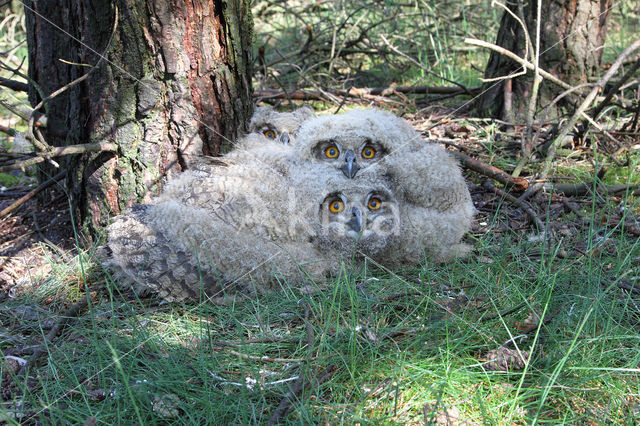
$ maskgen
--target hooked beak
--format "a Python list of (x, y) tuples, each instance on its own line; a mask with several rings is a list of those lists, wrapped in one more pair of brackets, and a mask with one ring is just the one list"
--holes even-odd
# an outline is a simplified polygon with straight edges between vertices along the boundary
[(352, 215), (351, 219), (347, 222), (347, 225), (353, 230), (358, 233), (361, 232), (362, 228), (362, 213), (360, 209), (356, 207), (352, 207)]
[(360, 167), (355, 161), (356, 156), (353, 150), (347, 150), (345, 157), (345, 163), (340, 168), (344, 175), (351, 179), (355, 177)]
[(280, 141), (285, 145), (287, 145), (288, 144), (290, 140), (290, 136), (289, 136), (288, 132), (284, 131), (283, 132), (280, 137)]

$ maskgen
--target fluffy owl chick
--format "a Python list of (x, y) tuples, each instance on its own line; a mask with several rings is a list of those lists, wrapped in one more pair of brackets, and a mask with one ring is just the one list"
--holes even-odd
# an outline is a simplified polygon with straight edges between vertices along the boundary
[(320, 252), (334, 254), (341, 258), (357, 259), (367, 257), (377, 260), (386, 258), (400, 236), (401, 223), (398, 205), (393, 195), (380, 178), (373, 174), (365, 174), (356, 180), (348, 179), (343, 176), (326, 172), (326, 167), (309, 164), (290, 167), (290, 181), (300, 194), (311, 194), (315, 204), (310, 209), (317, 217), (312, 220), (314, 231), (312, 241)]
[(269, 167), (277, 169), (281, 173), (286, 174), (292, 145), (295, 139), (297, 130), (304, 121), (315, 116), (310, 107), (302, 107), (290, 112), (278, 112), (270, 107), (257, 107), (249, 124), (249, 133), (238, 140), (234, 150), (225, 155), (226, 158), (242, 163), (249, 161), (260, 163), (259, 167)]
[(349, 178), (357, 177), (358, 171), (374, 164), (398, 149), (415, 149), (421, 146), (421, 137), (410, 125), (403, 120), (385, 111), (371, 109), (369, 110), (353, 110), (337, 115), (327, 115), (308, 120), (302, 125), (298, 133), (297, 143), (294, 147), (295, 157), (299, 160), (328, 165)]
[(330, 176), (308, 168), (293, 168), (289, 177), (261, 172), (250, 166), (243, 170), (241, 164), (232, 167), (211, 165), (215, 169), (205, 174), (196, 171), (186, 172), (170, 182), (165, 193), (158, 197), (152, 205), (138, 206), (115, 219), (108, 229), (107, 247), (111, 252), (110, 266), (139, 292), (154, 292), (167, 301), (198, 300), (204, 295), (216, 301), (224, 295), (239, 293), (259, 294), (270, 289), (283, 278), (298, 284), (304, 275), (320, 281), (337, 272), (343, 256), (385, 258), (400, 230), (398, 211), (389, 192), (377, 179), (369, 181), (365, 177), (357, 182), (338, 176)]
[(163, 196), (151, 205), (137, 206), (129, 212), (117, 217), (109, 227), (107, 246), (112, 254), (109, 265), (137, 291), (154, 293), (168, 301), (197, 300), (204, 295), (218, 302), (220, 296), (232, 294), (259, 294), (270, 289), (281, 278), (300, 281), (300, 277), (307, 274), (315, 279), (322, 279), (338, 267), (323, 257), (310, 240), (313, 232), (303, 200), (292, 199), (290, 206), (282, 191), (273, 191), (267, 186), (255, 187), (240, 176), (210, 178), (184, 172), (173, 185), (182, 187), (183, 195), (180, 199)]
[[(437, 261), (449, 261), (468, 252), (469, 247), (459, 242), (470, 228), (475, 209), (457, 161), (439, 145), (424, 142), (421, 136), (405, 121), (391, 114), (377, 110), (355, 110), (331, 117), (327, 116), (308, 121), (300, 128), (298, 144), (294, 148), (296, 161), (308, 161), (318, 165), (324, 164), (328, 173), (341, 174), (356, 181), (365, 173), (373, 174), (388, 186), (397, 199), (403, 223), (403, 239), (396, 248), (405, 262), (415, 263), (426, 255)], [(398, 264), (404, 262), (396, 259)]]
[[(272, 141), (278, 142), (287, 145), (293, 142), (297, 132), (302, 123), (314, 117), (313, 110), (306, 106), (302, 107), (290, 112), (279, 112), (268, 106), (262, 106), (256, 108), (252, 117), (249, 123), (249, 133), (244, 137), (239, 139), (236, 145), (237, 150), (242, 150), (260, 148), (265, 142)], [(253, 135), (260, 135), (267, 139), (261, 139), (254, 137), (250, 137)]]

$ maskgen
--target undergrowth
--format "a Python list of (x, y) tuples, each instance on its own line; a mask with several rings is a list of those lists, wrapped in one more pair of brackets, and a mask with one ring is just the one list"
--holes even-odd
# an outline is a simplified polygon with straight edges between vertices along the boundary
[[(628, 422), (638, 415), (640, 345), (637, 330), (640, 309), (638, 293), (625, 291), (620, 283), (638, 283), (640, 244), (619, 229), (602, 228), (595, 221), (578, 233), (549, 244), (516, 233), (492, 232), (502, 216), (498, 213), (484, 234), (476, 237), (474, 254), (468, 259), (448, 265), (423, 264), (419, 269), (389, 272), (370, 264), (358, 271), (349, 270), (326, 284), (316, 282), (304, 288), (283, 282), (284, 291), (222, 307), (209, 304), (163, 305), (122, 293), (98, 267), (86, 277), (88, 286), (102, 288), (76, 297), (93, 297), (91, 308), (47, 348), (47, 364), (34, 372), (32, 381), (21, 379), (13, 387), (14, 398), (3, 405), (6, 418), (22, 422), (79, 423), (93, 417), (104, 423), (179, 421), (185, 423), (265, 423), (300, 374), (310, 383), (296, 398), (290, 422), (401, 422), (440, 421), (447, 416), (474, 423), (530, 423), (538, 421), (582, 422), (595, 419), (601, 423)], [(2, 326), (13, 328), (20, 321), (22, 338), (41, 340), (56, 317), (52, 310), (35, 310), (20, 320), (10, 319), (25, 300), (21, 297), (3, 304)], [(520, 351), (527, 362), (519, 368), (493, 372), (489, 352), (506, 345)], [(32, 292), (27, 306), (48, 306)], [(3, 351), (15, 345), (5, 340), (0, 346)], [(330, 376), (321, 383), (314, 382), (324, 374)], [(535, 330), (520, 334), (533, 323)]]

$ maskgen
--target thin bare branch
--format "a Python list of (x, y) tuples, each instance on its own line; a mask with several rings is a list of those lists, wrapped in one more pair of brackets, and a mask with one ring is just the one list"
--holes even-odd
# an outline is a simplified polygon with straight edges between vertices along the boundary
[(13, 80), (8, 79), (0, 77), (0, 86), (3, 86), (15, 91), (19, 91), (26, 92), (28, 91), (28, 84), (19, 81)]
[(45, 115), (34, 111), (31, 107), (26, 104), (15, 97), (8, 89), (4, 89), (0, 87), (0, 104), (7, 109), (25, 120), (29, 120), (29, 117), (34, 116), (34, 125), (41, 127), (46, 127), (47, 123), (47, 119)]
[(533, 221), (538, 229), (539, 232), (544, 232), (545, 228), (544, 224), (530, 206), (526, 202), (522, 201), (500, 189), (494, 186), (488, 179), (483, 185), (484, 188), (487, 189), (504, 198), (508, 201), (521, 208)]
[(23, 160), (4, 166), (0, 166), (0, 172), (5, 172), (13, 170), (21, 170), (27, 167), (44, 162), (51, 158), (62, 156), (94, 152), (117, 151), (117, 145), (112, 143), (102, 142), (74, 145), (63, 147), (56, 147), (47, 152), (47, 156), (38, 156)]
[(456, 151), (449, 151), (462, 163), (463, 167), (467, 168), (495, 180), (505, 185), (508, 189), (512, 189), (516, 191), (523, 191), (527, 189), (529, 185), (528, 181), (524, 178), (514, 177), (500, 169), (495, 167)]
[[(640, 47), (640, 39), (634, 42), (622, 52), (602, 78), (598, 81), (582, 103), (577, 109), (569, 121), (565, 123), (552, 143), (549, 148), (540, 173), (538, 177), (540, 179), (546, 178), (551, 169), (553, 160), (557, 150), (561, 145), (566, 137), (573, 128), (582, 114), (588, 109), (606, 84), (615, 74), (624, 61), (629, 55)], [(538, 183), (529, 187), (525, 193), (519, 199), (524, 200), (543, 187), (544, 183)]]
[[(510, 51), (502, 47), (477, 39), (465, 38), (464, 43), (487, 48), (495, 51), (509, 58), (531, 70), (535, 69), (534, 65)], [(572, 86), (566, 83), (544, 70), (539, 68), (539, 72), (542, 77), (559, 86), (567, 90), (572, 89)]]
[(53, 177), (44, 182), (29, 192), (1, 211), (0, 212), (0, 218), (7, 215), (28, 201), (43, 190), (47, 188), (55, 183), (63, 177), (66, 173), (66, 171), (62, 171)]

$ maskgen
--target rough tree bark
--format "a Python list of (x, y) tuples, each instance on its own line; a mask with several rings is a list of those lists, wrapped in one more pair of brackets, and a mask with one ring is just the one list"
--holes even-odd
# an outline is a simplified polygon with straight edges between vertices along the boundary
[[(251, 53), (252, 23), (249, 0), (61, 0), (57, 1), (25, 1), (29, 54), (29, 76), (34, 82), (29, 91), (30, 102), (35, 105), (45, 96), (87, 73), (89, 77), (45, 104), (44, 108), (49, 120), (45, 135), (46, 141), (54, 146), (106, 141), (119, 145), (116, 153), (88, 154), (57, 160), (68, 171), (67, 186), (77, 221), (92, 228), (105, 224), (108, 218), (134, 203), (148, 199), (157, 189), (162, 177), (182, 171), (194, 156), (215, 155), (226, 149), (244, 127), (251, 113)], [(93, 68), (99, 61), (101, 53), (106, 51), (106, 58)], [(51, 165), (42, 174), (52, 174)]]
[[(573, 86), (588, 82), (589, 78), (599, 73), (601, 69), (602, 48), (606, 37), (606, 25), (613, 0), (544, 0), (542, 4), (541, 20), (540, 67), (567, 83)], [(483, 95), (479, 97), (476, 105), (478, 113), (484, 116), (498, 118), (512, 118), (519, 122), (524, 121), (533, 82), (533, 71), (528, 71), (526, 75), (511, 79), (512, 89), (512, 117), (504, 117), (504, 97), (506, 81), (484, 83)], [(495, 44), (504, 47), (521, 57), (525, 56), (525, 36), (522, 26), (515, 18), (505, 11), (503, 15)], [(522, 66), (492, 50), (485, 72), (485, 78), (494, 78), (509, 75), (522, 70)], [(524, 2), (520, 1), (506, 3), (511, 11), (525, 22), (533, 45), (535, 45), (537, 1)], [(565, 90), (544, 80), (540, 88), (538, 107), (543, 107)], [(555, 110), (549, 112), (548, 119), (558, 115), (561, 111)], [(574, 98), (568, 97), (566, 102), (557, 104), (561, 108)], [(533, 56), (532, 49), (528, 50)]]

